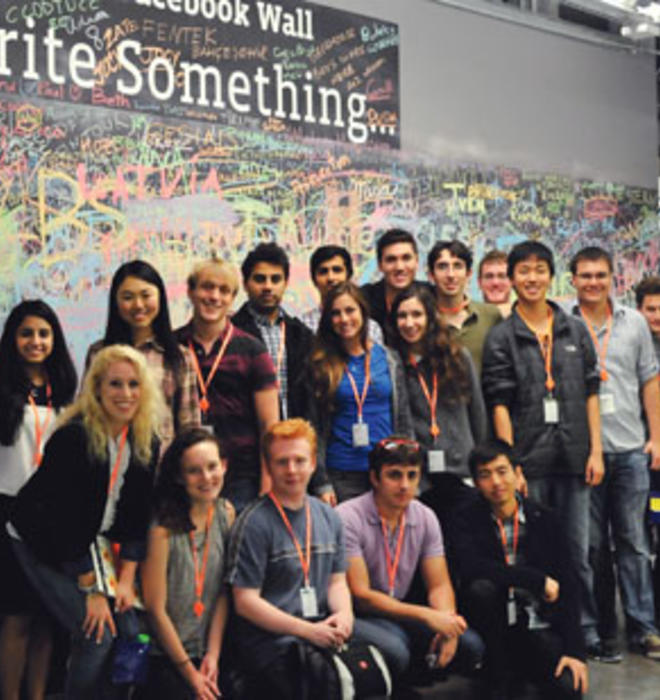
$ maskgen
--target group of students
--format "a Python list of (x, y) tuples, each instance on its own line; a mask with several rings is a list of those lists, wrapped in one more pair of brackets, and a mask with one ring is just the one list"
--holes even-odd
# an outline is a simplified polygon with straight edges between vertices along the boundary
[[(114, 696), (119, 692), (106, 681), (115, 637), (133, 638), (145, 623), (135, 607), (144, 607), (154, 639), (148, 682), (136, 691), (138, 698), (211, 698), (228, 695), (293, 697), (290, 645), (303, 641), (334, 649), (353, 637), (379, 646), (398, 685), (439, 668), (480, 674), (491, 697), (512, 697), (514, 677), (525, 669), (553, 696), (578, 697), (588, 686), (585, 659), (618, 662), (611, 533), (630, 647), (660, 660), (646, 518), (651, 470), (660, 470), (660, 278), (647, 278), (638, 287), (639, 314), (612, 299), (613, 258), (601, 248), (584, 248), (570, 262), (577, 300), (564, 308), (547, 299), (554, 272), (552, 252), (539, 241), (522, 241), (507, 254), (491, 250), (478, 265), (484, 304), (467, 297), (473, 256), (461, 241), (438, 241), (427, 255), (428, 283), (417, 282), (418, 248), (410, 232), (394, 229), (379, 237), (376, 248), (381, 281), (356, 287), (350, 253), (339, 246), (322, 246), (311, 255), (310, 274), (321, 302), (298, 319), (281, 306), (289, 278), (288, 255), (275, 243), (262, 243), (249, 253), (240, 268), (247, 301), (234, 313), (240, 278), (231, 265), (217, 259), (197, 263), (187, 280), (192, 320), (172, 332), (164, 284), (156, 269), (142, 260), (125, 263), (113, 274), (105, 336), (89, 348), (81, 391), (58, 318), (43, 301), (23, 301), (10, 312), (0, 341), (0, 554), (5, 574), (0, 641), (2, 698), (18, 699), (23, 675), (29, 698), (43, 698), (51, 654), (53, 617), (72, 634), (66, 681), (67, 698)], [(114, 544), (118, 575), (109, 599), (93, 565), (100, 534)]]

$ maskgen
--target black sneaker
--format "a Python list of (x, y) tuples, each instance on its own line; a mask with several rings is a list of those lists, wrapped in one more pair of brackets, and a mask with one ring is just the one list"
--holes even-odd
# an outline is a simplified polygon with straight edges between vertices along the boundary
[(620, 663), (622, 661), (623, 657), (615, 642), (610, 640), (606, 640), (602, 642), (600, 641), (587, 646), (587, 654), (589, 659), (603, 663), (610, 664)]

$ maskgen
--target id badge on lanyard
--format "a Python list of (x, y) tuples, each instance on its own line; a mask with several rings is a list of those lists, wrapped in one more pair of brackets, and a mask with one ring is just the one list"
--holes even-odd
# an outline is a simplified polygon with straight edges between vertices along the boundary
[(608, 392), (599, 394), (599, 399), (600, 415), (610, 415), (614, 414), (615, 410), (615, 406), (614, 395)]
[(544, 422), (547, 424), (555, 424), (559, 422), (559, 407), (557, 399), (551, 396), (547, 396), (543, 401), (544, 411)]
[(311, 586), (303, 586), (300, 590), (301, 606), (302, 614), (305, 619), (316, 618), (319, 616), (318, 603), (315, 588)]
[(428, 467), (429, 473), (438, 473), (446, 471), (445, 455), (444, 450), (436, 449), (428, 450)]
[(370, 443), (369, 440), (369, 424), (362, 422), (357, 422), (352, 425), (352, 435), (353, 447), (368, 447)]

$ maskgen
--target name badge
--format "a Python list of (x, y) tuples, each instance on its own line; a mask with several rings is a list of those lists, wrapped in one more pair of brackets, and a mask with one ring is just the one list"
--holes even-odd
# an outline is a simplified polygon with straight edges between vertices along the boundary
[(549, 397), (544, 399), (544, 420), (546, 424), (554, 424), (558, 423), (559, 417), (559, 409), (557, 400), (553, 398)]
[(316, 618), (319, 616), (317, 599), (315, 589), (310, 586), (305, 586), (300, 589), (301, 605), (303, 617), (307, 619), (312, 618)]
[(352, 429), (353, 447), (369, 447), (369, 427), (367, 423), (361, 422), (352, 424)]
[(614, 395), (610, 393), (599, 394), (599, 401), (600, 411), (601, 415), (612, 415), (615, 411)]
[(435, 473), (442, 472), (446, 471), (445, 456), (443, 450), (428, 450), (428, 467), (429, 473)]
[(517, 621), (517, 614), (516, 603), (515, 599), (512, 594), (510, 594), (507, 603), (507, 621), (509, 626), (515, 625)]

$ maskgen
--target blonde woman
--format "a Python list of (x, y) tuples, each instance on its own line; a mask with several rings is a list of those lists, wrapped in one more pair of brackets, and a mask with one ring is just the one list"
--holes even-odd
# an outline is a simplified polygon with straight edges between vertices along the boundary
[[(148, 371), (144, 357), (130, 346), (114, 345), (105, 348), (96, 355), (85, 378), (80, 396), (61, 418), (57, 429), (47, 443), (41, 467), (19, 492), (8, 528), (16, 554), (28, 577), (46, 606), (72, 634), (72, 649), (69, 663), (66, 692), (67, 699), (97, 697), (106, 677), (107, 661), (118, 626), (126, 627), (133, 623), (134, 583), (138, 561), (143, 557), (150, 510), (152, 475), (158, 452), (158, 442), (154, 435), (162, 413), (163, 400)], [(100, 533), (120, 546), (117, 591), (113, 601), (106, 598), (95, 575), (89, 548)]]

